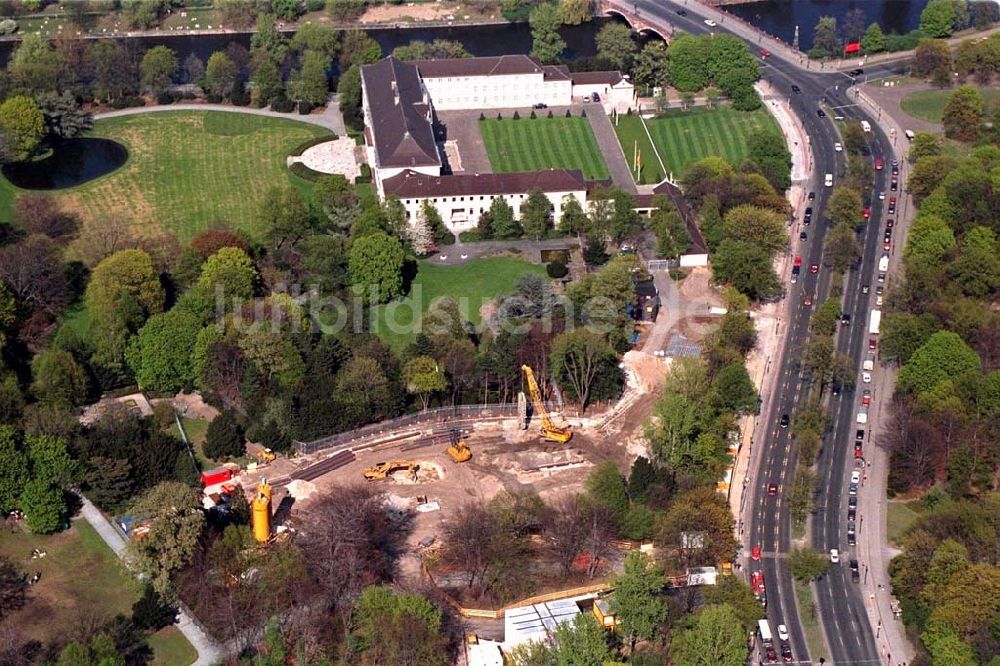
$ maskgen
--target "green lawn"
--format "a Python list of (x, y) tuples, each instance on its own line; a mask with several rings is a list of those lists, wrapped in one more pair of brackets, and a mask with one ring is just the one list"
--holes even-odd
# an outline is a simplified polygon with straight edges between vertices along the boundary
[[(196, 458), (201, 466), (202, 470), (206, 470), (217, 466), (217, 463), (206, 457), (204, 453), (204, 444), (209, 423), (208, 421), (181, 417), (181, 422), (185, 432), (194, 450)], [(173, 434), (179, 438), (183, 439), (175, 424), (172, 428)]]
[[(133, 224), (141, 235), (169, 230), (185, 241), (218, 219), (256, 235), (254, 216), (260, 195), (270, 186), (290, 184), (308, 191), (312, 184), (290, 173), (286, 166), (286, 155), (304, 141), (327, 133), (326, 129), (297, 121), (227, 112), (178, 111), (152, 113), (96, 120), (92, 135), (114, 139), (129, 148), (129, 161), (118, 171), (74, 189), (63, 190), (58, 196), (65, 207), (87, 217), (117, 216)], [(0, 176), (0, 215), (6, 218), (18, 189)]]
[(887, 505), (887, 538), (890, 543), (898, 543), (898, 540), (923, 511), (923, 506), (920, 500), (904, 501), (890, 500)]
[(678, 109), (668, 110), (663, 116), (647, 120), (647, 125), (666, 168), (677, 179), (689, 164), (707, 156), (721, 156), (737, 166), (747, 154), (746, 140), (749, 135), (761, 129), (771, 130), (780, 135), (778, 125), (764, 107), (750, 113), (738, 111), (726, 106), (715, 109), (698, 107), (685, 111)]
[(616, 121), (612, 121), (627, 162), (632, 170), (633, 179), (635, 179), (635, 165), (636, 149), (638, 149), (640, 166), (638, 184), (655, 184), (661, 182), (664, 177), (664, 169), (655, 152), (639, 116), (634, 115), (620, 115)]
[(148, 642), (153, 652), (153, 666), (190, 666), (197, 658), (197, 653), (176, 626), (169, 626), (149, 636)]
[(805, 583), (795, 580), (794, 584), (796, 597), (810, 655), (814, 663), (826, 654), (826, 647), (821, 627), (820, 627), (812, 590), (809, 583)]
[(406, 298), (377, 308), (373, 317), (374, 332), (395, 350), (402, 350), (416, 335), (414, 324), (433, 301), (442, 296), (449, 296), (458, 301), (463, 317), (475, 324), (481, 323), (480, 308), (493, 298), (512, 292), (518, 278), (525, 273), (545, 274), (544, 267), (511, 257), (491, 257), (473, 261), (460, 266), (444, 267), (427, 262), (420, 262), (417, 275)]
[(488, 119), (480, 121), (480, 128), (492, 168), (498, 173), (540, 170), (548, 168), (580, 169), (586, 179), (605, 179), (609, 176), (607, 168), (587, 119), (582, 117), (552, 117), (554, 118)]
[[(915, 118), (937, 123), (942, 123), (943, 111), (952, 90), (950, 89), (942, 90), (928, 90), (911, 93), (902, 99), (901, 106), (906, 113)], [(984, 106), (988, 116), (1000, 105), (1000, 88), (978, 88), (984, 99)]]
[[(83, 620), (97, 613), (100, 619), (107, 620), (119, 613), (129, 615), (136, 596), (137, 584), (91, 526), (85, 520), (77, 519), (67, 531), (49, 536), (5, 532), (0, 541), (0, 554), (8, 558), (23, 572), (30, 575), (41, 573), (40, 581), (29, 589), (29, 600), (23, 609), (10, 613), (14, 623), (28, 638), (46, 643), (63, 642)], [(45, 558), (30, 560), (34, 548), (46, 551)]]

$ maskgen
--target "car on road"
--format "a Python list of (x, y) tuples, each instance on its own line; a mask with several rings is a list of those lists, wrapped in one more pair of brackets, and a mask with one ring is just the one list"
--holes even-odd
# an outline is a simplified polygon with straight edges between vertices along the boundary
[(761, 546), (754, 546), (751, 550), (751, 559), (755, 561), (759, 561), (761, 557)]
[(808, 235), (806, 231), (801, 231), (799, 235), (799, 240), (804, 242), (808, 240)]
[(848, 512), (848, 520), (855, 520), (856, 518), (856, 514), (857, 510), (855, 505), (855, 507), (849, 507)]
[(881, 271), (878, 275), (878, 282), (883, 283), (885, 282), (886, 277), (886, 273), (882, 272)]
[(855, 440), (856, 442), (860, 442), (864, 440), (865, 436), (865, 430), (863, 429), (857, 429), (856, 431)]
[(852, 582), (859, 583), (860, 581), (859, 564), (857, 560), (850, 560), (849, 565), (851, 573)]
[(813, 262), (810, 266), (810, 272), (816, 275), (819, 271), (819, 264), (815, 262)]
[(871, 404), (871, 391), (868, 389), (864, 389), (863, 394), (862, 400), (862, 404), (867, 406)]
[(716, 22), (710, 19), (705, 19), (704, 22), (707, 26), (712, 27), (716, 27)]
[(863, 451), (862, 447), (855, 447), (854, 452), (854, 457), (855, 459), (859, 459), (863, 458)]
[(539, 102), (535, 104), (533, 106), (534, 109), (545, 109), (547, 108), (547, 104), (542, 102)]
[(849, 74), (852, 77), (856, 77), (862, 75), (865, 71), (861, 68), (857, 68), (855, 69), (850, 71)]
[(772, 497), (777, 495), (778, 488), (777, 484), (771, 484), (767, 485), (767, 492), (768, 496), (772, 496)]
[(869, 285), (867, 284), (863, 284), (861, 288), (861, 293), (864, 294), (868, 294), (869, 292)]
[(687, 14), (686, 10), (682, 8), (680, 9), (678, 9), (676, 13), (681, 16), (686, 16)]
[(890, 191), (894, 192), (898, 191), (898, 181), (895, 177), (891, 180), (890, 187)]
[(806, 293), (803, 300), (803, 304), (806, 306), (812, 306), (813, 302), (813, 298), (812, 294), (808, 293)]
[(822, 109), (817, 109), (817, 116), (821, 118), (827, 117), (826, 116), (826, 112)]
[(896, 197), (890, 197), (887, 212), (890, 215), (896, 212)]
[(891, 230), (894, 226), (894, 219), (892, 218), (887, 218), (886, 224), (886, 228), (887, 230)]
[(874, 161), (874, 166), (875, 170), (880, 170), (884, 169), (884, 162), (882, 158), (876, 158)]
[(765, 657), (766, 663), (770, 664), (774, 664), (778, 663), (778, 659), (777, 655), (773, 646), (767, 645), (765, 651)]
[(830, 557), (830, 561), (833, 563), (839, 563), (839, 553), (838, 549), (830, 549), (829, 553)]
[(800, 94), (801, 92), (801, 88), (797, 85), (793, 84), (791, 87), (792, 92), (796, 94)]
[(827, 173), (826, 175), (825, 173), (824, 183), (825, 187), (832, 187), (833, 185), (833, 176), (831, 173)]
[(845, 325), (850, 325), (851, 319), (851, 315), (848, 313), (842, 313), (840, 320), (841, 324), (847, 326)]
[(834, 396), (839, 396), (841, 392), (841, 386), (838, 382), (834, 381), (831, 386), (831, 394)]
[(780, 640), (785, 641), (789, 640), (789, 636), (786, 625), (782, 624), (779, 624), (777, 630), (778, 636)]
[(887, 252), (891, 250), (891, 238), (887, 236), (884, 238), (883, 245), (883, 250)]
[(790, 418), (788, 414), (783, 414), (780, 419), (780, 427), (784, 428), (788, 427), (790, 422)]
[(810, 206), (805, 209), (804, 214), (804, 224), (809, 225), (811, 221), (813, 213), (813, 208)]
[(870, 219), (871, 215), (871, 209), (870, 207), (867, 207), (863, 208), (863, 218), (866, 220)]
[(871, 383), (872, 379), (871, 373), (867, 371), (863, 371), (862, 374), (862, 382), (865, 383)]
[(852, 547), (857, 545), (857, 538), (855, 532), (848, 532), (847, 538), (848, 546)]
[(877, 295), (876, 298), (876, 306), (882, 306), (883, 304), (883, 296), (881, 295)]
[(885, 191), (880, 191), (878, 196), (879, 200), (884, 200), (886, 196), (886, 195)]
[(766, 49), (761, 48), (759, 52), (761, 59), (765, 59), (771, 55), (771, 52)]
[(781, 644), (781, 650), (782, 660), (786, 663), (793, 663), (794, 659), (790, 646), (786, 643)]
[(869, 338), (868, 343), (868, 349), (874, 351), (877, 347), (877, 340), (874, 338)]
[(596, 103), (600, 101), (600, 95), (596, 92), (592, 92), (591, 97), (592, 101)]
[(839, 142), (835, 142), (834, 146), (834, 150), (837, 152), (841, 152), (843, 151), (843, 147), (841, 143)]
[(815, 199), (815, 191), (810, 191), (808, 194), (807, 198), (810, 202), (811, 201)]
[(857, 470), (853, 470), (851, 474), (851, 482), (854, 483), (859, 483), (861, 479), (861, 472)]
[(858, 502), (857, 497), (849, 497), (848, 504), (850, 509), (851, 508), (856, 508)]

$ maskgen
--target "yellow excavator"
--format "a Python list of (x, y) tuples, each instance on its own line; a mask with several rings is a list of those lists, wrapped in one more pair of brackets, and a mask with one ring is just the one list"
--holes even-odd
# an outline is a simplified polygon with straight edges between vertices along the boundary
[(541, 433), (544, 440), (560, 443), (565, 443), (571, 440), (573, 434), (570, 425), (557, 426), (552, 420), (543, 402), (539, 388), (532, 369), (526, 365), (521, 366), (526, 379), (536, 415), (541, 419)]
[(462, 463), (468, 461), (472, 456), (471, 451), (465, 441), (457, 430), (452, 430), (450, 434), (451, 438), (450, 445), (447, 450), (448, 455), (452, 458), (455, 463)]
[(382, 462), (378, 463), (372, 467), (365, 469), (363, 472), (364, 478), (370, 481), (382, 480), (386, 478), (393, 472), (399, 470), (406, 470), (411, 476), (415, 476), (419, 467), (418, 463), (411, 461), (398, 461)]

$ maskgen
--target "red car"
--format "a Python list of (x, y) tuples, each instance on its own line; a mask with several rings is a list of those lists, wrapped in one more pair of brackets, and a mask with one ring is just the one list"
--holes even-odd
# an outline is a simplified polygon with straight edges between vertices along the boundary
[(874, 162), (874, 168), (877, 170), (882, 170), (884, 167), (884, 162), (882, 158), (876, 158)]
[(817, 263), (812, 263), (810, 267), (810, 269), (811, 273), (816, 274), (819, 272), (819, 264)]
[(759, 52), (761, 58), (766, 58), (770, 56), (772, 54), (766, 49), (761, 48)]
[(801, 256), (795, 256), (793, 265), (796, 267), (801, 267), (802, 263), (802, 259)]
[(871, 393), (869, 389), (865, 389), (862, 398), (862, 404), (866, 406), (871, 405)]
[(861, 459), (863, 456), (863, 451), (861, 447), (856, 447), (854, 450), (854, 458), (857, 459)]
[(883, 244), (883, 250), (887, 252), (891, 250), (891, 240), (887, 239), (886, 239)]
[(891, 196), (889, 200), (889, 205), (891, 206), (895, 206), (897, 199), (895, 196)]
[(778, 488), (777, 484), (768, 484), (767, 490), (767, 494), (770, 496), (776, 496), (777, 494)]
[(877, 346), (877, 342), (876, 338), (873, 337), (868, 339), (868, 349), (871, 350), (875, 350)]
[(754, 546), (751, 551), (751, 558), (755, 561), (759, 561), (761, 557), (761, 546)]
[(871, 210), (868, 206), (863, 209), (863, 216), (865, 220), (870, 219), (871, 215)]

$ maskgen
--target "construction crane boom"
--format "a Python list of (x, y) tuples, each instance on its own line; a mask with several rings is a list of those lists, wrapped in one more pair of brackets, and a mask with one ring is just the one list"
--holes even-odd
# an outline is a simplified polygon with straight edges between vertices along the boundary
[(541, 433), (544, 439), (560, 443), (567, 443), (572, 437), (572, 430), (569, 425), (557, 426), (553, 421), (544, 405), (539, 388), (532, 369), (526, 365), (522, 365), (522, 369), (527, 381), (530, 395), (536, 412), (541, 421)]

